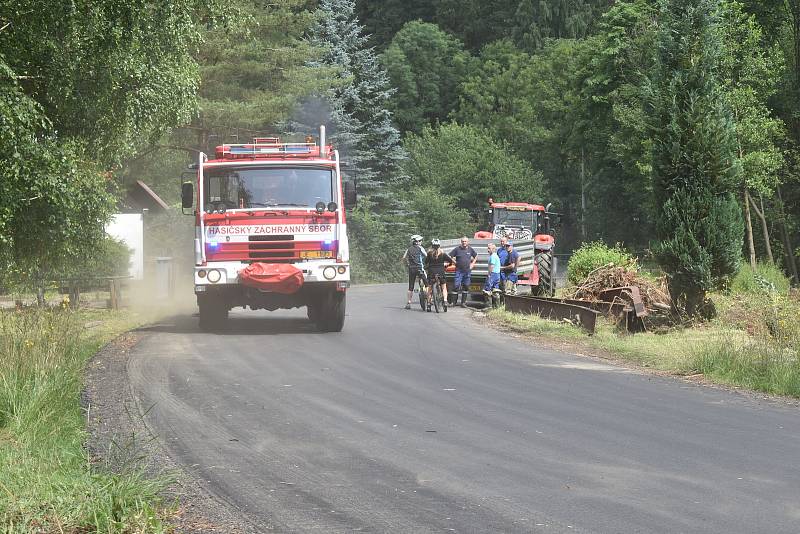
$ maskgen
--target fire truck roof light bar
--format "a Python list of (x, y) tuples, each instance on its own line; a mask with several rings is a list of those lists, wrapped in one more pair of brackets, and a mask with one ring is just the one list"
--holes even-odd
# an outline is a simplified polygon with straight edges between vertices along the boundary
[(251, 154), (286, 153), (310, 153), (312, 148), (317, 145), (313, 143), (284, 143), (282, 144), (247, 144), (223, 145), (223, 151), (232, 154)]

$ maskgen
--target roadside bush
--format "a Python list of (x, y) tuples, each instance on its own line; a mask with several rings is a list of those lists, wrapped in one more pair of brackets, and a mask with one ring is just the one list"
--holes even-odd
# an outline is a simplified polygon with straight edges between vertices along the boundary
[(611, 265), (633, 270), (637, 269), (637, 259), (618, 244), (613, 247), (608, 246), (601, 242), (585, 243), (573, 253), (569, 260), (567, 273), (569, 284), (578, 285), (584, 281), (591, 272), (601, 267)]
[[(0, 467), (0, 531), (11, 533), (44, 532), (166, 532), (164, 519), (167, 512), (158, 494), (164, 484), (158, 480), (146, 480), (136, 466), (116, 472), (87, 461), (85, 419), (79, 402), (83, 385), (83, 368), (87, 360), (107, 338), (99, 339), (93, 336), (113, 335), (123, 328), (118, 326), (106, 334), (85, 332), (84, 325), (89, 316), (63, 309), (31, 309), (20, 312), (0, 312)], [(102, 317), (111, 322), (113, 315), (104, 311)]]
[(757, 263), (755, 270), (748, 264), (743, 264), (731, 282), (730, 290), (732, 294), (773, 293), (783, 294), (787, 293), (790, 287), (790, 281), (780, 269), (773, 264), (765, 263)]
[(390, 232), (386, 223), (379, 214), (372, 209), (374, 205), (368, 197), (361, 197), (355, 209), (348, 213), (347, 222), (350, 248), (353, 283), (375, 283), (397, 281), (401, 280), (404, 268), (400, 260), (403, 252), (406, 239), (406, 228), (398, 228), (396, 232)]

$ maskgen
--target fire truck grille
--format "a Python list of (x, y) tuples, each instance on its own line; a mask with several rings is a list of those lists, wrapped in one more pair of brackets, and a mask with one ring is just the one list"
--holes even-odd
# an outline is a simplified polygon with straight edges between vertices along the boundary
[(249, 241), (256, 241), (260, 242), (265, 241), (294, 241), (294, 235), (251, 235), (249, 237)]
[(249, 236), (248, 253), (250, 259), (258, 260), (269, 259), (271, 263), (288, 263), (296, 261), (297, 257), (293, 235), (267, 235), (265, 236)]
[(294, 235), (258, 235), (249, 237), (247, 242), (224, 242), (219, 244), (219, 249), (207, 254), (209, 260), (214, 261), (266, 261), (270, 263), (292, 263), (300, 261), (300, 251), (305, 250), (312, 250), (318, 248), (318, 244), (296, 242)]

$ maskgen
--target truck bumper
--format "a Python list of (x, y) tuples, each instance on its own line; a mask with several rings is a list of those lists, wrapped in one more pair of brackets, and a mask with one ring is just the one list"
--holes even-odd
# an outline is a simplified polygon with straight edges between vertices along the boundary
[[(204, 266), (194, 266), (194, 284), (196, 293), (207, 291), (210, 286), (240, 285), (239, 272), (248, 265), (240, 262), (211, 262)], [(329, 261), (300, 262), (292, 265), (303, 272), (304, 283), (335, 283), (343, 288), (349, 287), (350, 277), (350, 266), (346, 263), (338, 263)]]

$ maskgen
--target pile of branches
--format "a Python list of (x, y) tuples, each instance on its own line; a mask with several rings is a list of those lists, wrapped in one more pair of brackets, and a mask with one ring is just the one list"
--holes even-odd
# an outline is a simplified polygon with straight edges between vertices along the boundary
[(595, 269), (587, 277), (572, 293), (571, 298), (578, 300), (599, 301), (601, 292), (609, 289), (626, 286), (634, 286), (638, 287), (644, 304), (649, 312), (669, 312), (671, 308), (671, 301), (666, 282), (664, 277), (655, 282), (643, 276), (636, 271), (623, 267), (608, 265)]

